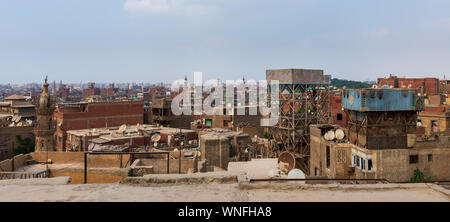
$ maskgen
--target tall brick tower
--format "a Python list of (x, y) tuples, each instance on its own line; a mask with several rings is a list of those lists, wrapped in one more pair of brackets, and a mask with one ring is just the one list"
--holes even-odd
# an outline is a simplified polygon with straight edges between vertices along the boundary
[(55, 130), (55, 126), (54, 122), (52, 118), (55, 107), (54, 103), (51, 99), (48, 89), (49, 84), (47, 82), (47, 76), (43, 85), (43, 90), (40, 96), (40, 98), (36, 106), (37, 122), (34, 129), (35, 141), (35, 151), (39, 152), (40, 151), (54, 151), (55, 149), (54, 143), (53, 139)]

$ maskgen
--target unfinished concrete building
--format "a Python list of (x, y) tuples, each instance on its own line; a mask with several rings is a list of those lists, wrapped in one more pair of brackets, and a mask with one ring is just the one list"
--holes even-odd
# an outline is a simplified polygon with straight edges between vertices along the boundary
[(280, 113), (279, 120), (276, 126), (270, 128), (270, 133), (275, 142), (274, 152), (276, 157), (283, 151), (290, 152), (298, 161), (299, 159), (297, 168), (301, 168), (304, 172), (308, 172), (308, 161), (310, 153), (309, 148), (309, 127), (311, 124), (328, 123), (330, 118), (329, 97), (329, 87), (331, 80), (331, 75), (323, 75), (323, 70), (301, 69), (280, 69), (276, 70), (266, 70), (266, 76), (268, 83), (275, 81), (279, 81), (279, 99)]
[(171, 104), (172, 100), (168, 98), (153, 98), (151, 106), (151, 123), (153, 124), (170, 127), (179, 128), (190, 129), (190, 124), (193, 119), (191, 115), (180, 115), (178, 116), (173, 114), (171, 108)]
[(227, 169), (229, 162), (238, 160), (240, 161), (244, 160), (248, 160), (252, 154), (251, 153), (252, 141), (249, 135), (238, 132), (231, 131), (227, 130), (217, 129), (206, 129), (199, 132), (200, 143), (201, 157), (202, 160), (206, 160), (206, 164), (208, 171), (214, 171), (218, 169)]

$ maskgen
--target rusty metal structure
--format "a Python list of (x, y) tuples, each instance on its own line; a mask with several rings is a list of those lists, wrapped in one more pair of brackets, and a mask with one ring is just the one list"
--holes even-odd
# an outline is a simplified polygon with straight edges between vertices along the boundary
[(348, 116), (349, 142), (367, 149), (406, 149), (414, 146), (416, 139), (417, 111), (423, 110), (424, 106), (424, 98), (414, 89), (364, 89), (360, 90), (343, 90), (342, 103), (343, 107)]
[(275, 70), (266, 70), (266, 78), (268, 83), (278, 80), (279, 84), (279, 104), (270, 103), (273, 105), (279, 105), (280, 111), (279, 121), (276, 126), (268, 128), (273, 139), (273, 145), (272, 149), (275, 157), (280, 156), (282, 152), (289, 152), (295, 159), (295, 168), (299, 168), (305, 172), (309, 172), (308, 162), (310, 150), (309, 125), (316, 124), (328, 123), (330, 119), (329, 87), (331, 82), (331, 75), (323, 75), (323, 70), (301, 69), (279, 69)]

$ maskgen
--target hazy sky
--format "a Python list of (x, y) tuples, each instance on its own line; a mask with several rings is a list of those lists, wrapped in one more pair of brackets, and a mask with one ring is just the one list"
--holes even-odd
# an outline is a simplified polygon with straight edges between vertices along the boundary
[(296, 0), (118, 0), (0, 0), (0, 74), (2, 83), (41, 82), (44, 75), (49, 75), (50, 81), (77, 82), (83, 81), (110, 82), (170, 82), (188, 75), (191, 79), (195, 71), (204, 72), (204, 79), (241, 79), (244, 74), (247, 79), (264, 79), (266, 68), (312, 68), (321, 69), (337, 78), (361, 80), (374, 80), (390, 73), (402, 76), (418, 77), (423, 76), (450, 77), (450, 1), (415, 1), (411, 0), (395, 1), (332, 0), (326, 1)]

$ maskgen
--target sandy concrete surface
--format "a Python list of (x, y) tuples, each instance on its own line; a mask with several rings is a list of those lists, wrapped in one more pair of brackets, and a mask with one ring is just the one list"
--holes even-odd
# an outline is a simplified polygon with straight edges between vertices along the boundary
[[(0, 185), (0, 201), (113, 201), (123, 201), (127, 202), (142, 201), (204, 201), (208, 202), (213, 201), (225, 202), (240, 201), (326, 201), (367, 201), (371, 202), (384, 201), (450, 201), (449, 195), (439, 191), (426, 184), (410, 185), (404, 187), (401, 185), (393, 186), (392, 184), (386, 189), (380, 189), (385, 184), (378, 184), (374, 187), (366, 189), (360, 184), (358, 190), (343, 184), (330, 189), (325, 186), (318, 186), (313, 189), (307, 188), (303, 189), (283, 190), (262, 188), (258, 189), (240, 189), (238, 184), (208, 184), (186, 185), (177, 185), (157, 187), (150, 187), (134, 186), (123, 184), (91, 184), (83, 185), (65, 184), (57, 184), (45, 185), (34, 182), (29, 184), (24, 183), (20, 184), (7, 184)], [(58, 179), (60, 183), (64, 179)], [(52, 180), (57, 178), (49, 178)]]

